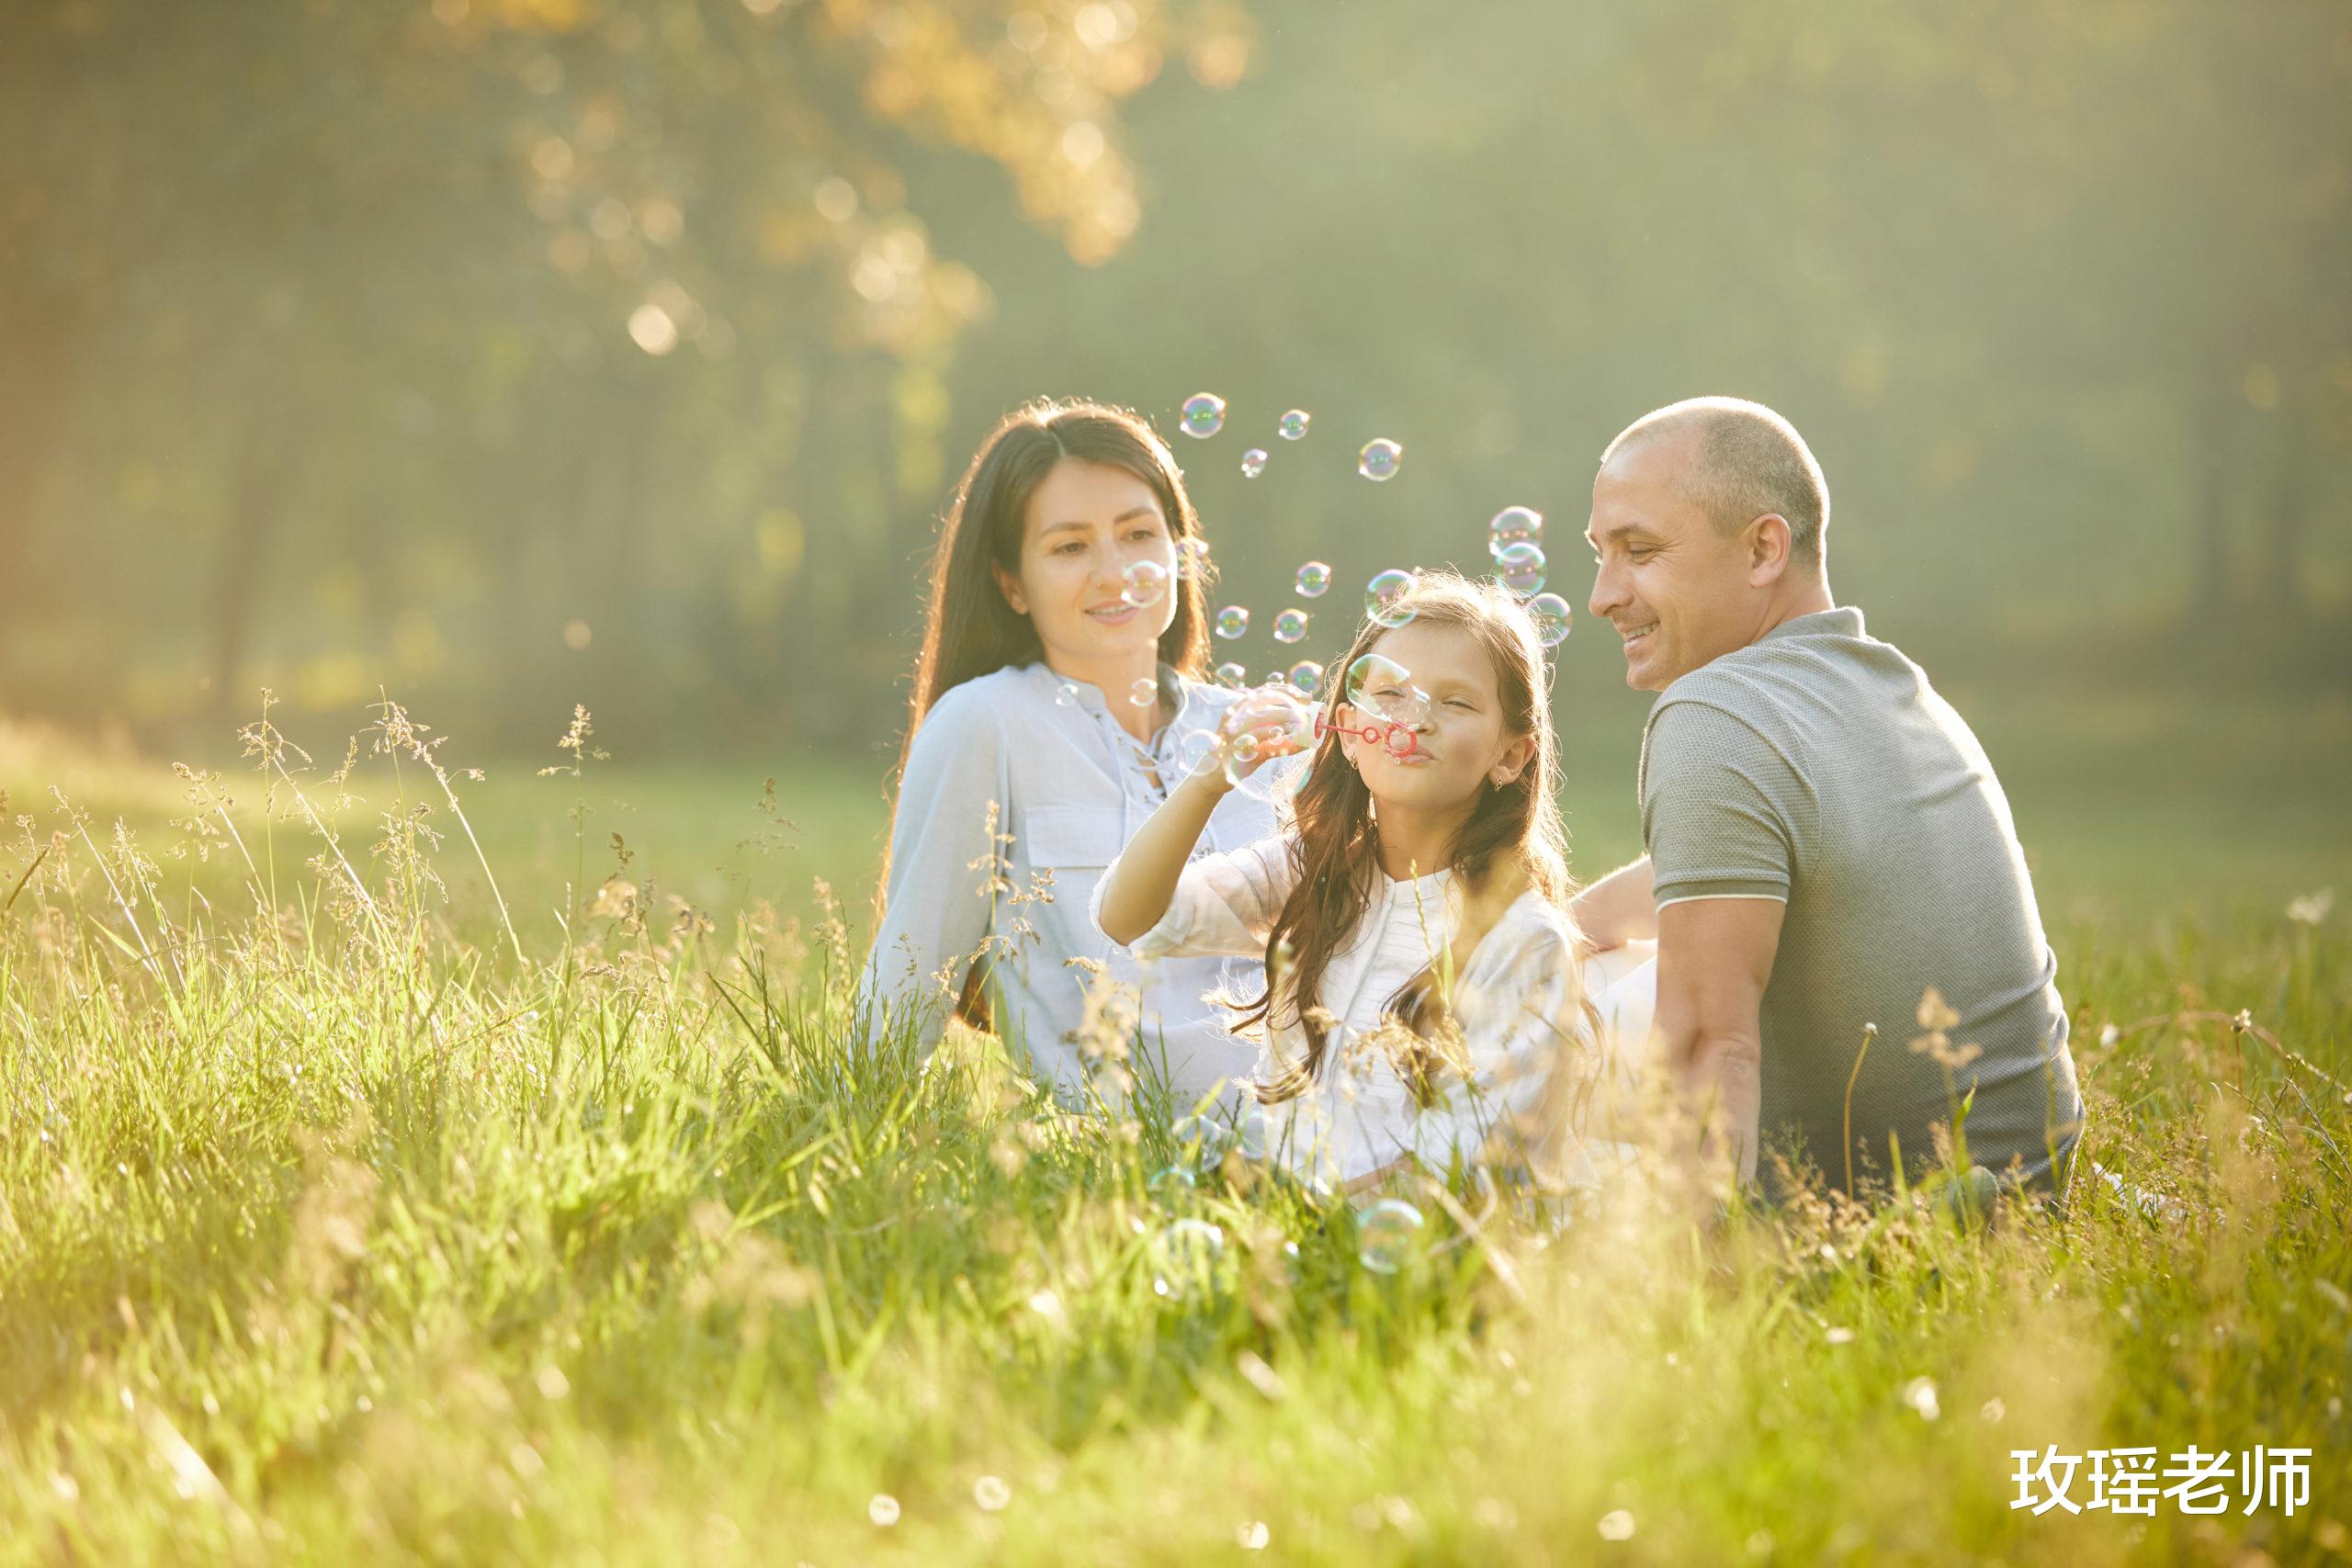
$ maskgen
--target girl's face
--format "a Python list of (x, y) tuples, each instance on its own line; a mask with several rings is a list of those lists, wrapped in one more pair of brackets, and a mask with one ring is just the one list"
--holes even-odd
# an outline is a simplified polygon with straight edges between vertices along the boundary
[[(1464, 626), (1417, 621), (1382, 634), (1374, 649), (1408, 672), (1404, 682), (1428, 695), (1428, 716), (1413, 728), (1414, 745), (1403, 754), (1359, 733), (1367, 720), (1383, 720), (1385, 714), (1360, 714), (1345, 703), (1340, 704), (1340, 745), (1376, 803), (1430, 810), (1450, 810), (1472, 804), (1489, 784), (1503, 785), (1517, 778), (1534, 755), (1534, 739), (1509, 732), (1493, 660), (1476, 637)], [(1375, 679), (1364, 690), (1367, 705), (1377, 705), (1398, 682)]]
[[(1013, 611), (1030, 617), (1051, 665), (1073, 669), (1153, 657), (1159, 638), (1173, 622), (1177, 607), (1174, 540), (1152, 487), (1123, 468), (1067, 457), (1051, 469), (1029, 498), (1017, 573), (994, 568), (999, 586)], [(1139, 605), (1122, 598), (1129, 584), (1128, 569), (1140, 561), (1159, 566), (1158, 596)]]

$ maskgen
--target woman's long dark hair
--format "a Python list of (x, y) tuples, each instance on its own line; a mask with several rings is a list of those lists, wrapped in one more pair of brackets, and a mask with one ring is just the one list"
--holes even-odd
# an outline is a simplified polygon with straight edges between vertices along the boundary
[[(1004, 417), (978, 448), (955, 492), (933, 558), (922, 644), (916, 661), (908, 725), (899, 761), (901, 773), (920, 724), (944, 694), (968, 680), (1043, 657), (1032, 620), (1007, 604), (991, 567), (1018, 574), (1030, 499), (1049, 473), (1065, 459), (1099, 463), (1131, 472), (1153, 491), (1182, 561), (1186, 541), (1200, 537), (1199, 522), (1171, 450), (1139, 414), (1110, 405), (1081, 400), (1035, 401)], [(1204, 604), (1209, 567), (1204, 550), (1197, 555), (1198, 570), (1175, 573), (1176, 615), (1159, 641), (1159, 658), (1177, 671), (1196, 679), (1204, 675), (1208, 640)], [(876, 908), (878, 920), (887, 895), (889, 870), (887, 844)]]
[[(1530, 761), (1508, 785), (1488, 784), (1451, 847), (1448, 863), (1466, 896), (1463, 915), (1449, 946), (1445, 977), (1433, 964), (1406, 983), (1386, 1005), (1387, 1015), (1425, 1042), (1439, 1038), (1451, 1011), (1449, 983), (1464, 972), (1472, 951), (1521, 893), (1533, 886), (1564, 910), (1575, 889), (1567, 870), (1566, 834), (1555, 797), (1558, 753), (1549, 716), (1543, 649), (1532, 621), (1514, 596), (1497, 583), (1431, 571), (1397, 606), (1422, 623), (1463, 627), (1478, 640), (1495, 667), (1506, 733), (1535, 740)], [(1359, 926), (1371, 900), (1379, 859), (1370, 793), (1341, 750), (1336, 713), (1345, 697), (1345, 671), (1375, 648), (1387, 628), (1367, 620), (1335, 673), (1326, 709), (1332, 718), (1292, 804), (1298, 880), (1273, 923), (1267, 946), (1267, 989), (1238, 1021), (1271, 1028), (1277, 1018), (1296, 1020), (1307, 1040), (1306, 1055), (1258, 1089), (1270, 1103), (1299, 1095), (1325, 1066), (1329, 1018), (1317, 1003), (1325, 971)]]

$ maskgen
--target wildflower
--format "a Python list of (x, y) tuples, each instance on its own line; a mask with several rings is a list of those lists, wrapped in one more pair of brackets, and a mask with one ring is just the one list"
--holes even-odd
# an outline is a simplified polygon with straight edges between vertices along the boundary
[(2320, 924), (2332, 910), (2335, 896), (2333, 888), (2322, 888), (2312, 893), (2293, 897), (2286, 906), (2286, 916), (2292, 922), (2312, 926)]
[(1931, 1422), (1939, 1418), (1940, 1408), (1934, 1382), (1926, 1376), (1915, 1377), (1905, 1385), (1901, 1395), (1903, 1403), (1919, 1415), (1922, 1419)]
[(1629, 1510), (1620, 1508), (1604, 1515), (1598, 1522), (1597, 1529), (1601, 1539), (1612, 1541), (1623, 1541), (1632, 1539), (1636, 1529), (1635, 1518)]

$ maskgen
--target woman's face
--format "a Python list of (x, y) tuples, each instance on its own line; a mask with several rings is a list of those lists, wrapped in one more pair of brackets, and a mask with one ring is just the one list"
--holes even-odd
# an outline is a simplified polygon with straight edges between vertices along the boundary
[[(1343, 750), (1358, 768), (1374, 799), (1442, 811), (1472, 802), (1487, 785), (1509, 784), (1526, 766), (1535, 750), (1532, 738), (1510, 732), (1492, 660), (1477, 637), (1463, 626), (1418, 621), (1382, 634), (1374, 649), (1392, 665), (1366, 683), (1363, 697), (1374, 719), (1394, 711), (1408, 688), (1426, 694), (1428, 716), (1413, 726), (1413, 746), (1398, 750), (1361, 738), (1350, 704), (1340, 705)], [(1407, 672), (1400, 678), (1393, 674), (1395, 665)]]
[[(1154, 657), (1159, 640), (1173, 621), (1177, 606), (1174, 541), (1157, 495), (1144, 480), (1123, 468), (1068, 457), (1052, 468), (1028, 500), (1017, 573), (993, 569), (1009, 605), (1030, 618), (1051, 664), (1074, 668)], [(1140, 561), (1158, 566), (1157, 596), (1138, 605), (1125, 599), (1128, 569)]]

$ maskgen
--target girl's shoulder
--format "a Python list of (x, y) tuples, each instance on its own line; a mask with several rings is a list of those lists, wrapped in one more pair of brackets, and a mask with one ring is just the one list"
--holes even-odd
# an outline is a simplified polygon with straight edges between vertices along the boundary
[(1555, 950), (1573, 956), (1582, 942), (1568, 913), (1537, 888), (1528, 888), (1508, 906), (1479, 946), (1477, 957), (1484, 959), (1491, 954), (1498, 962), (1511, 963), (1513, 955), (1535, 951)]

